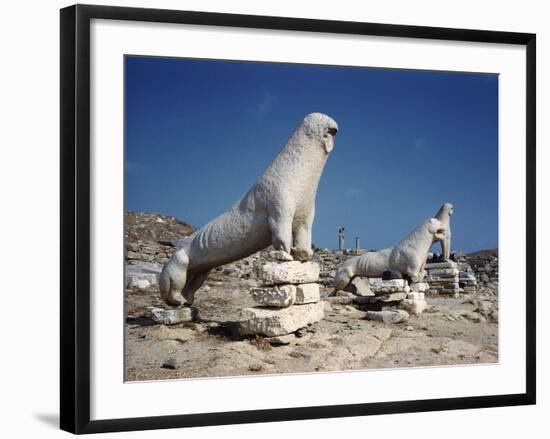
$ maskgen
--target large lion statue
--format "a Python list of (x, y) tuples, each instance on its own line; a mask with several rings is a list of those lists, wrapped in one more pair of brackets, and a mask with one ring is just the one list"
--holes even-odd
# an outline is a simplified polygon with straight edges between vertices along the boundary
[(289, 139), (286, 145), (244, 197), (227, 211), (187, 237), (179, 241), (175, 252), (163, 268), (159, 277), (159, 285), (161, 296), (166, 303), (175, 306), (193, 303), (195, 291), (204, 283), (209, 271), (216, 267), (244, 258), (271, 245), (280, 252), (288, 255), (288, 259), (304, 261), (312, 259), (311, 232), (315, 211), (315, 200), (318, 184), (327, 158), (334, 145), (334, 138), (338, 130), (338, 124), (326, 114), (313, 113), (306, 116)]

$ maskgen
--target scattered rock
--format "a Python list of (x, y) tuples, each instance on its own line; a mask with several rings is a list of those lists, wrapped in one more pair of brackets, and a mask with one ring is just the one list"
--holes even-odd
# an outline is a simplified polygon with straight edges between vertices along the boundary
[(460, 315), (463, 317), (476, 323), (481, 323), (486, 322), (486, 320), (484, 316), (476, 312), (470, 311), (463, 311)]
[(402, 301), (399, 306), (403, 309), (410, 313), (410, 314), (419, 315), (427, 309), (427, 303), (425, 299), (424, 293), (412, 292), (407, 295), (407, 298)]
[(280, 336), (265, 338), (265, 340), (274, 346), (278, 346), (287, 345), (295, 341), (296, 341), (296, 336), (293, 334), (287, 334), (289, 335), (284, 335)]
[(150, 287), (151, 285), (150, 281), (147, 279), (140, 279), (132, 278), (129, 284), (130, 287), (135, 287), (141, 289), (146, 289)]
[(399, 323), (407, 321), (409, 317), (409, 315), (406, 311), (402, 310), (383, 310), (381, 311), (367, 311), (365, 318), (368, 320), (372, 320), (381, 321), (385, 323)]
[(369, 300), (371, 303), (384, 302), (393, 302), (400, 301), (404, 300), (407, 296), (407, 294), (403, 292), (394, 292), (396, 293), (385, 294), (373, 297), (370, 297)]
[(184, 322), (190, 322), (194, 320), (196, 313), (196, 309), (189, 307), (183, 307), (179, 308), (167, 309), (159, 308), (155, 308), (151, 309), (151, 313), (154, 321), (157, 323), (167, 325), (172, 325)]
[(253, 364), (248, 367), (249, 371), (256, 372), (260, 372), (265, 369), (264, 368), (263, 365), (259, 364)]

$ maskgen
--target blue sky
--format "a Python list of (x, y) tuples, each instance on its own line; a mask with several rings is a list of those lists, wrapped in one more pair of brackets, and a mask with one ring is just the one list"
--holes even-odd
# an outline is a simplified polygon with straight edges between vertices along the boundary
[(296, 126), (309, 112), (323, 112), (335, 118), (340, 129), (318, 188), (313, 236), (316, 246), (337, 248), (337, 231), (340, 224), (346, 227), (346, 246), (352, 248), (355, 236), (361, 237), (361, 247), (378, 249), (395, 244), (423, 220), (434, 215), (442, 203), (449, 201), (456, 206), (452, 220), (453, 248), (468, 252), (498, 246), (498, 76), (492, 74), (416, 71), (367, 68), (140, 57), (125, 57), (125, 197), (126, 209), (172, 215), (194, 226), (201, 226), (226, 210), (242, 197), (284, 145)]

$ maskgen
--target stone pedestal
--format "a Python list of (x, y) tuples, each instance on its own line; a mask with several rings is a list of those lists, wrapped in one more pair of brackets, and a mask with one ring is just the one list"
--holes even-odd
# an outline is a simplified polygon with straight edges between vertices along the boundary
[(469, 294), (473, 294), (477, 293), (478, 284), (476, 278), (474, 274), (466, 271), (459, 271), (459, 286), (464, 293)]
[[(330, 298), (331, 302), (342, 303), (354, 303), (369, 311), (380, 312), (393, 308), (394, 312), (397, 307), (404, 309), (409, 313), (417, 315), (422, 313), (426, 309), (427, 304), (424, 298), (424, 291), (428, 290), (430, 286), (425, 282), (416, 282), (409, 285), (407, 279), (397, 278), (377, 278), (355, 277), (345, 289), (345, 291), (340, 291), (336, 292), (335, 296)], [(402, 312), (395, 314), (401, 316)], [(372, 320), (376, 314), (372, 314)]]
[(320, 302), (319, 277), (319, 265), (313, 262), (285, 261), (268, 262), (261, 267), (259, 276), (264, 284), (251, 290), (252, 298), (258, 305), (257, 307), (247, 308), (242, 311), (240, 321), (240, 331), (242, 335), (261, 335), (269, 337), (278, 337), (293, 333), (300, 329), (320, 321), (324, 316), (324, 303)]
[(425, 268), (427, 273), (424, 281), (428, 283), (430, 287), (426, 292), (430, 294), (448, 294), (457, 296), (460, 292), (459, 279), (459, 270), (456, 262), (450, 261), (444, 261), (442, 262), (430, 263), (426, 264)]

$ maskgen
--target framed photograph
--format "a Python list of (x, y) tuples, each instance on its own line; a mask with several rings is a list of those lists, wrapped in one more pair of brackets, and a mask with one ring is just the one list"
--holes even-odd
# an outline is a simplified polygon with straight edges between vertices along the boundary
[(535, 34), (165, 10), (76, 5), (61, 10), (61, 429), (75, 433), (89, 433), (535, 404)]

